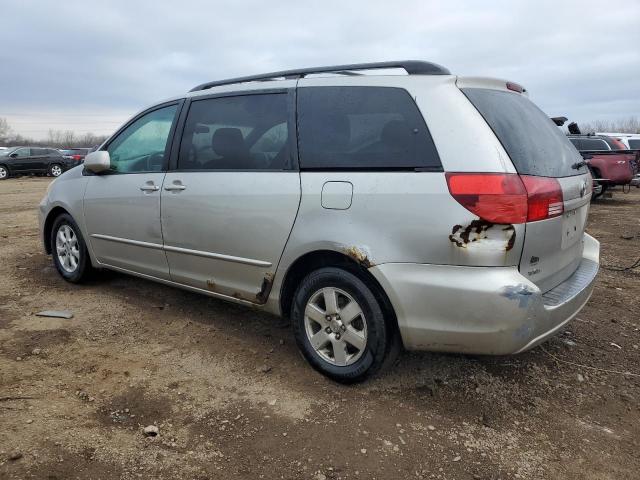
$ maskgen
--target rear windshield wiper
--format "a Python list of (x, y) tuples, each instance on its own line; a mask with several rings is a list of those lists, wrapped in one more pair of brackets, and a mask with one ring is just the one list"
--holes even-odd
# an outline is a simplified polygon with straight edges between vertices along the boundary
[(573, 169), (579, 170), (581, 168), (588, 165), (588, 162), (586, 161), (581, 161), (573, 164), (571, 167)]

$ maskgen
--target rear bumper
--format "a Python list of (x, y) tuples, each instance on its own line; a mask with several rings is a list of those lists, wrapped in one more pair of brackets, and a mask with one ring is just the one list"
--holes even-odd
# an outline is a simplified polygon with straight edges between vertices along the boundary
[(412, 350), (426, 350), (495, 355), (519, 353), (534, 347), (554, 334), (575, 316), (590, 298), (599, 265), (599, 242), (585, 233), (583, 257), (578, 269), (563, 283), (543, 294), (538, 287), (522, 275), (516, 267), (472, 267), (414, 264), (383, 264), (369, 269), (386, 291), (395, 310), (403, 342), (406, 348)]

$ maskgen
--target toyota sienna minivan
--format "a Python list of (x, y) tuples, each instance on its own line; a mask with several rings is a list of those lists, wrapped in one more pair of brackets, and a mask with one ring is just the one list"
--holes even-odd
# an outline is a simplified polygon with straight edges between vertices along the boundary
[(402, 346), (407, 349), (502, 355), (527, 351), (558, 331), (577, 314), (590, 298), (599, 263), (599, 242), (584, 232), (593, 182), (578, 152), (549, 118), (529, 100), (527, 90), (515, 83), (496, 79), (455, 76), (439, 65), (418, 60), (301, 69), (207, 83), (138, 113), (83, 162), (53, 181), (39, 207), (43, 244), (64, 280), (81, 283), (94, 269), (110, 269), (257, 308), (290, 318), (299, 350), (314, 368), (339, 382), (355, 382), (374, 374)]

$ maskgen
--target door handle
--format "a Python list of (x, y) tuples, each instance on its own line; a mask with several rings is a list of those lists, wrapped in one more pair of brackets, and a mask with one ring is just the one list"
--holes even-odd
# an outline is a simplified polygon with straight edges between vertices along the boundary
[(152, 184), (150, 185), (144, 185), (140, 187), (140, 190), (143, 191), (148, 192), (157, 191), (161, 188), (160, 187)]
[(185, 190), (186, 188), (186, 186), (179, 184), (173, 184), (171, 185), (165, 186), (164, 189), (168, 191), (178, 191)]

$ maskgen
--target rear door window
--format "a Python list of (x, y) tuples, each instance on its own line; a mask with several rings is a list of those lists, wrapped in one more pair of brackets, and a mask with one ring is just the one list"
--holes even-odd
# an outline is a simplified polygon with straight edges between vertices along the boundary
[(475, 88), (464, 88), (463, 92), (484, 118), (502, 144), (519, 174), (552, 177), (565, 177), (586, 173), (586, 167), (572, 168), (572, 166), (582, 161), (582, 158), (566, 137), (548, 116), (527, 98), (521, 94), (489, 89)]
[(387, 87), (301, 87), (298, 91), (298, 115), (300, 163), (302, 169), (342, 169), (359, 170), (382, 169), (420, 169), (441, 171), (442, 167), (433, 141), (422, 116), (411, 96), (404, 89)]
[(640, 139), (629, 139), (628, 141), (630, 149), (640, 149)]
[(180, 148), (178, 163), (178, 170), (284, 170), (292, 168), (289, 120), (288, 96), (285, 92), (272, 94), (252, 94), (229, 97), (210, 98), (192, 101), (186, 120)]

